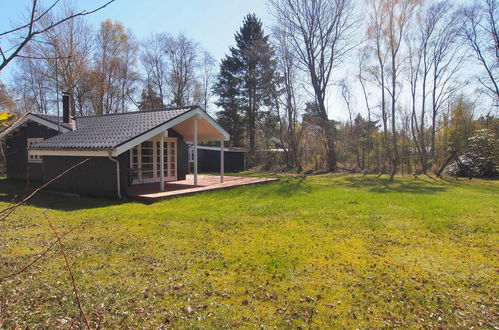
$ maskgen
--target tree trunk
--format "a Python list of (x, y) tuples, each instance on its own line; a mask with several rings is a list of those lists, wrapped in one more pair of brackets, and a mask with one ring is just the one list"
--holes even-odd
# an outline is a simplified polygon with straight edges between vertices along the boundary
[(333, 128), (328, 117), (324, 102), (324, 100), (321, 96), (318, 100), (321, 120), (321, 125), (325, 135), (326, 135), (327, 162), (328, 172), (335, 172), (337, 163), (336, 155), (335, 150), (335, 143), (333, 133)]

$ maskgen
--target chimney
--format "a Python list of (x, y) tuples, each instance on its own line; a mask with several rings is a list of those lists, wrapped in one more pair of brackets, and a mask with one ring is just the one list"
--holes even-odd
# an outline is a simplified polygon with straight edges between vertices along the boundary
[(63, 92), (62, 95), (63, 116), (63, 122), (69, 124), (70, 122), (70, 94), (66, 92)]

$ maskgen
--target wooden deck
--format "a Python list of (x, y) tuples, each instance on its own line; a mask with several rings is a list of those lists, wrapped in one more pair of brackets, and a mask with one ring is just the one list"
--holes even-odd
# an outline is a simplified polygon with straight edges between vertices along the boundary
[(187, 175), (186, 180), (165, 183), (165, 191), (159, 191), (159, 183), (151, 183), (134, 185), (129, 188), (128, 196), (132, 198), (147, 202), (152, 202), (158, 200), (171, 198), (194, 194), (200, 192), (223, 189), (245, 185), (266, 183), (276, 181), (279, 179), (273, 178), (239, 177), (233, 176), (224, 176), (224, 183), (220, 183), (220, 176), (206, 175), (198, 175), (198, 187), (194, 186), (194, 179), (193, 175)]

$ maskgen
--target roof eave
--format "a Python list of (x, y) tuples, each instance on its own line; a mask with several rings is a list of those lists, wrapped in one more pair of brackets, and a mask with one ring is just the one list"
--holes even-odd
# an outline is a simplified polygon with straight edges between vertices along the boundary
[(19, 127), (23, 125), (26, 122), (30, 120), (36, 122), (49, 128), (58, 131), (59, 129), (63, 133), (70, 131), (70, 130), (63, 126), (60, 126), (50, 121), (36, 115), (30, 112), (26, 113), (17, 120), (9, 127), (0, 133), (0, 140), (5, 138), (12, 133)]
[(116, 156), (115, 151), (117, 150), (113, 148), (103, 149), (38, 149), (30, 148), (29, 150), (31, 154), (35, 155), (44, 156), (76, 156), (85, 157), (83, 156), (99, 157)]

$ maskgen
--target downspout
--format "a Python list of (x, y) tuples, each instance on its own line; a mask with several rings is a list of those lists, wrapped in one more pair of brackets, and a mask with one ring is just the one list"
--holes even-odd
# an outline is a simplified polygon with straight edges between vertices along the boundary
[(116, 163), (116, 171), (117, 187), (117, 191), (118, 199), (120, 199), (122, 198), (121, 194), (120, 185), (120, 168), (119, 161), (112, 157), (111, 154), (111, 150), (108, 150), (108, 158), (115, 163)]

